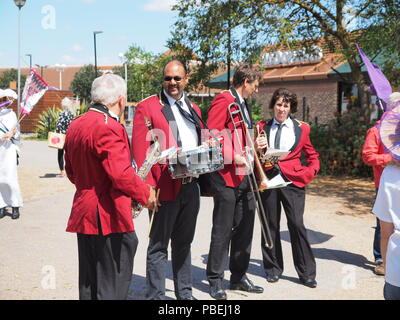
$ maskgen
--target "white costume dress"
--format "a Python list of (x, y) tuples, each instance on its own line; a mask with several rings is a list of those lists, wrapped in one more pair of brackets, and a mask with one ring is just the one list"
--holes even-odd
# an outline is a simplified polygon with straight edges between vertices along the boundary
[(0, 110), (0, 135), (0, 208), (7, 207), (22, 207), (23, 205), (18, 179), (17, 168), (17, 152), (19, 148), (15, 140), (19, 138), (19, 132), (18, 127), (13, 139), (9, 140), (3, 140), (4, 133), (3, 131), (11, 130), (17, 125), (17, 118), (15, 112), (9, 109), (4, 108)]
[(390, 236), (388, 244), (386, 260), (386, 268), (385, 281), (394, 286), (400, 287), (400, 167), (392, 164), (386, 167), (383, 171), (380, 182), (380, 185), (374, 206), (372, 211), (380, 220), (394, 224), (394, 233)]

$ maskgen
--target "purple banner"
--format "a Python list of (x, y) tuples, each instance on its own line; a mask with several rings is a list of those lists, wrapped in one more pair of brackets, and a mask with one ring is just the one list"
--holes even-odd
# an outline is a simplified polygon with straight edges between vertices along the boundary
[(359, 46), (356, 44), (359, 54), (361, 58), (364, 63), (371, 81), (373, 88), (376, 93), (377, 97), (383, 100), (383, 106), (386, 111), (386, 104), (388, 100), (389, 96), (392, 92), (391, 86), (388, 80), (383, 73), (380, 68), (369, 60), (369, 59)]

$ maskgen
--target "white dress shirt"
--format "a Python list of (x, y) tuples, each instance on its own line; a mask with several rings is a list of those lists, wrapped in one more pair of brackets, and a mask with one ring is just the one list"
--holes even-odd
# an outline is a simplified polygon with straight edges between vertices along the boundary
[[(247, 108), (246, 106), (244, 109), (243, 107), (243, 111), (244, 115), (249, 122), (251, 121)], [(239, 99), (241, 105), (245, 105), (248, 106), (244, 103), (245, 101), (242, 97), (239, 92), (236, 91), (237, 95), (238, 95)], [(246, 120), (245, 122), (246, 126), (248, 127)]]
[[(198, 145), (198, 136), (195, 125), (184, 117), (183, 116), (175, 103), (177, 100), (169, 96), (164, 89), (164, 93), (167, 98), (170, 105), (175, 118), (178, 131), (179, 135), (182, 145), (182, 151), (185, 151), (195, 149)], [(178, 100), (182, 102), (182, 108), (190, 114), (191, 114), (190, 110), (186, 103), (185, 103), (184, 95)]]
[[(289, 151), (291, 149), (295, 142), (296, 137), (295, 136), (293, 120), (291, 118), (287, 118), (283, 123), (283, 126), (281, 130), (280, 145), (280, 150), (285, 150)], [(269, 141), (269, 146), (274, 149), (275, 142), (275, 138), (279, 125), (278, 127), (279, 123), (274, 117), (270, 132)]]
[[(247, 108), (248, 107), (244, 107), (242, 111), (243, 111), (244, 115), (249, 122), (251, 121)], [(254, 157), (252, 153), (250, 153), (252, 152), (248, 153), (248, 158), (250, 162), (250, 165), (253, 166), (254, 162)], [(242, 106), (244, 105), (248, 106), (245, 104), (245, 100), (242, 97), (239, 92), (236, 91), (237, 94), (239, 98), (240, 103)], [(246, 128), (250, 128), (249, 127), (246, 120), (245, 122), (244, 120), (244, 124), (246, 125)]]

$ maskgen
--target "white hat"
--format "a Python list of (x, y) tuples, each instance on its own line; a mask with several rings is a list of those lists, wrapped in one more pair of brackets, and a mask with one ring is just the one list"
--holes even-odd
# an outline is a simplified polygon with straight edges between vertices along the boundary
[(15, 99), (17, 99), (17, 94), (11, 89), (6, 89), (4, 90), (0, 89), (0, 98), (5, 97), (9, 97)]

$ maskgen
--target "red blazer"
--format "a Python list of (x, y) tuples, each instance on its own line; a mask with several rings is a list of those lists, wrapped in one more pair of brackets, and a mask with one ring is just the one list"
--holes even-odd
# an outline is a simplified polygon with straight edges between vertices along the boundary
[(378, 128), (377, 127), (381, 121), (377, 121), (375, 126), (371, 127), (367, 132), (364, 145), (362, 152), (362, 157), (365, 164), (374, 166), (373, 167), (374, 181), (376, 189), (378, 189), (381, 175), (385, 166), (392, 161), (392, 157), (390, 152), (385, 153), (385, 148), (381, 141)]
[[(296, 186), (303, 187), (310, 183), (316, 175), (320, 168), (319, 155), (312, 145), (309, 137), (310, 127), (307, 123), (292, 118), (294, 124), (295, 134), (295, 142), (288, 155), (277, 163), (283, 175)], [(268, 140), (272, 123), (272, 119), (268, 121), (260, 121), (258, 124), (260, 128), (264, 128), (268, 138)], [(308, 166), (303, 166), (300, 159), (304, 155)], [(264, 168), (266, 172), (274, 167), (268, 166)]]
[(134, 229), (131, 206), (131, 198), (136, 200), (143, 204), (147, 203), (149, 196), (149, 186), (136, 175), (131, 163), (129, 143), (125, 128), (112, 117), (100, 112), (89, 110), (88, 112), (72, 121), (66, 134), (65, 151), (65, 167), (68, 178), (76, 187), (71, 214), (68, 222), (67, 231), (86, 234), (99, 234), (97, 219), (98, 210), (103, 236), (112, 233), (132, 232)]
[[(237, 168), (236, 164), (233, 161), (235, 154), (242, 154), (242, 152), (247, 145), (246, 142), (245, 126), (244, 121), (236, 125), (240, 138), (240, 144), (238, 143), (236, 135), (234, 131), (234, 126), (228, 111), (228, 105), (234, 102), (240, 103), (238, 96), (235, 96), (236, 91), (232, 88), (217, 95), (211, 103), (208, 116), (207, 126), (211, 129), (217, 129), (214, 131), (217, 136), (224, 137), (221, 141), (223, 148), (224, 164), (224, 168), (219, 171), (223, 178), (227, 186), (234, 187), (238, 187), (245, 176), (245, 174), (240, 174), (242, 170)], [(240, 113), (234, 115), (234, 121), (236, 122), (240, 120)], [(241, 145), (243, 150), (240, 150), (239, 145)], [(249, 109), (249, 116), (251, 113)]]
[[(176, 122), (172, 110), (165, 97), (161, 95), (154, 95), (143, 100), (137, 105), (133, 122), (132, 141), (132, 149), (133, 157), (139, 169), (144, 162), (151, 140), (145, 138), (149, 131), (145, 123), (145, 117), (151, 122), (155, 135), (158, 136), (161, 150), (165, 150), (171, 147), (178, 147), (177, 136), (177, 128), (170, 127), (169, 122)], [(152, 168), (145, 181), (160, 191), (159, 197), (160, 201), (171, 201), (176, 199), (179, 193), (181, 185), (181, 179), (173, 179), (170, 174), (167, 163), (157, 163)], [(201, 117), (201, 113), (199, 107), (188, 100), (185, 101), (193, 107), (197, 114)]]

